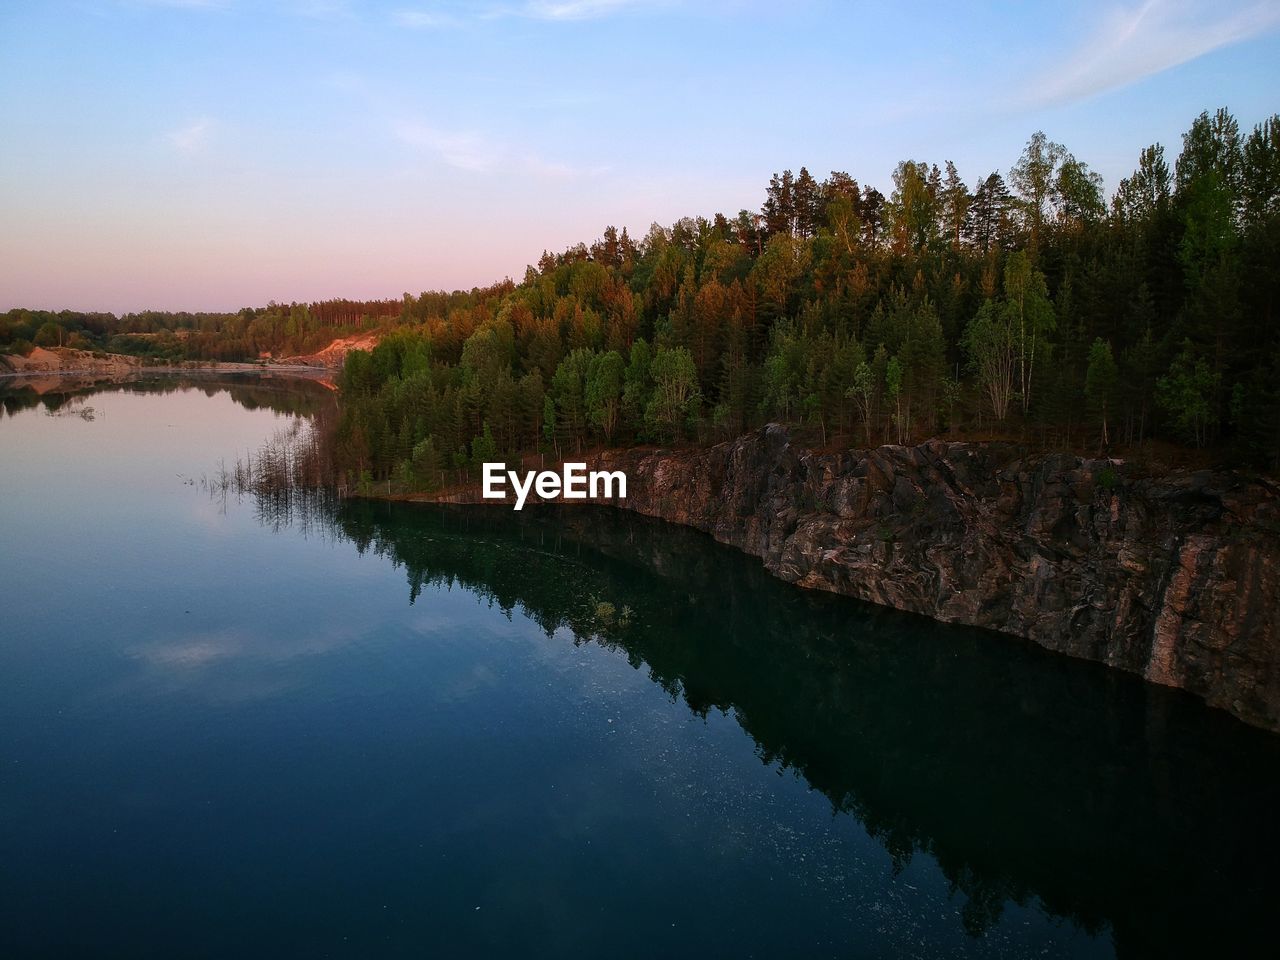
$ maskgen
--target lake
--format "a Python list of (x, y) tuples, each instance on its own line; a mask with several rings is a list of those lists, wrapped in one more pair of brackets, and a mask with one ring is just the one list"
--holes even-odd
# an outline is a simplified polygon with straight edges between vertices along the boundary
[(43, 395), (8, 387), (0, 404), (0, 956), (1061, 957), (1231, 956), (1272, 952), (1280, 844), (1280, 742), (1186, 696), (1010, 639), (800, 590), (767, 576), (756, 562), (697, 533), (598, 508), (445, 507), (350, 500), (225, 497), (214, 478), (227, 465), (334, 401), (320, 385), (246, 379), (142, 383)]

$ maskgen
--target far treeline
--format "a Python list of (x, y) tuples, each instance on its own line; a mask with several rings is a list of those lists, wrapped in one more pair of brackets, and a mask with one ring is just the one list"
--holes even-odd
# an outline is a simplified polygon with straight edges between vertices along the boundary
[(261, 308), (244, 308), (235, 313), (146, 311), (116, 316), (112, 313), (13, 309), (0, 316), (0, 354), (29, 354), (34, 347), (63, 347), (132, 355), (160, 363), (185, 360), (249, 361), (264, 357), (298, 356), (318, 351), (336, 338), (393, 324), (401, 313), (402, 301), (392, 299), (373, 301), (330, 300), (309, 304), (271, 304)]
[[(1147, 147), (1107, 204), (1101, 178), (1063, 146), (1037, 132), (1005, 176), (994, 172), (969, 187), (952, 163), (901, 162), (889, 197), (840, 171), (819, 182), (804, 168), (772, 177), (761, 209), (655, 226), (639, 241), (610, 227), (597, 242), (544, 256), (522, 279), (468, 292), (408, 295), (346, 325), (388, 330), (375, 351), (350, 353), (342, 376), (344, 405), (336, 436), (339, 469), (351, 480), (428, 488), (479, 462), (538, 450), (561, 456), (591, 445), (726, 439), (769, 419), (804, 424), (824, 445), (906, 442), (937, 434), (1011, 437), (1040, 447), (1136, 451), (1152, 440), (1202, 449), (1217, 462), (1280, 469), (1280, 331), (1275, 313), (1280, 271), (1280, 115), (1243, 132), (1228, 110), (1196, 117), (1172, 162), (1160, 144)], [(183, 329), (188, 356), (302, 352), (323, 345), (336, 327), (317, 322), (314, 306), (274, 306), (218, 322), (153, 321), (164, 330)]]

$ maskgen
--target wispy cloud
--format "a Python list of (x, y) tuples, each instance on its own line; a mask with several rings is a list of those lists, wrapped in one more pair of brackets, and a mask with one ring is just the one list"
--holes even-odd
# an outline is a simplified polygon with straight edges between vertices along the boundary
[(284, 6), (285, 11), (299, 17), (317, 20), (349, 20), (357, 18), (357, 13), (348, 0), (290, 0)]
[[(272, 7), (280, 13), (305, 18), (325, 20), (352, 19), (357, 15), (350, 0), (276, 0)], [(122, 7), (147, 7), (199, 11), (228, 10), (237, 7), (243, 10), (251, 9), (255, 4), (246, 4), (237, 0), (117, 0)]]
[(533, 152), (517, 148), (485, 134), (473, 131), (456, 131), (441, 129), (415, 120), (395, 122), (391, 131), (396, 139), (414, 148), (425, 151), (449, 166), (473, 173), (501, 172), (527, 175), (547, 179), (563, 179), (601, 175), (609, 169), (605, 166), (582, 167), (547, 159)]
[(534, 154), (525, 153), (518, 158), (520, 165), (529, 173), (547, 179), (566, 179), (602, 176), (610, 170), (609, 165), (577, 166), (560, 162), (546, 160)]
[(457, 25), (461, 22), (460, 18), (453, 14), (436, 10), (430, 10), (411, 8), (403, 8), (392, 11), (391, 16), (392, 21), (399, 26), (414, 29), (432, 29), (452, 27)]
[(646, 5), (638, 0), (530, 0), (519, 9), (526, 16), (544, 20), (565, 21), (595, 19), (620, 12), (626, 9)]
[(477, 172), (492, 170), (499, 152), (498, 148), (477, 133), (464, 131), (446, 131), (415, 121), (404, 121), (395, 124), (393, 132), (397, 139), (411, 146), (428, 150), (449, 165), (459, 169)]
[(230, 0), (123, 0), (123, 6), (144, 7), (159, 7), (196, 10), (210, 10), (225, 9), (231, 5)]
[(678, 0), (525, 0), (515, 3), (434, 5), (427, 7), (406, 7), (393, 10), (390, 15), (392, 22), (402, 27), (414, 29), (429, 29), (457, 26), (467, 22), (486, 21), (520, 18), (556, 22), (565, 22), (595, 20), (622, 13), (672, 7)]
[(1190, 61), (1218, 49), (1258, 35), (1280, 26), (1280, 4), (1268, 1), (1230, 10), (1217, 3), (1198, 3), (1187, 0), (1147, 0), (1139, 6), (1117, 8), (1106, 15), (1100, 29), (1063, 61), (1030, 87), (1025, 100), (1038, 103), (1059, 103), (1087, 98), (1112, 89), (1120, 88)]
[(203, 116), (165, 134), (165, 140), (177, 151), (186, 155), (193, 155), (200, 152), (208, 143), (214, 125), (212, 120)]

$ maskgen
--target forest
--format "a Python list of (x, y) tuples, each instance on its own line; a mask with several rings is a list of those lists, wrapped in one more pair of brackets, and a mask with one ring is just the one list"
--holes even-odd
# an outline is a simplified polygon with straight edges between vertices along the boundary
[[(935, 435), (1009, 439), (1036, 447), (1133, 456), (1157, 444), (1218, 463), (1273, 471), (1280, 467), (1280, 331), (1275, 313), (1280, 273), (1280, 115), (1245, 130), (1225, 108), (1194, 118), (1175, 158), (1158, 143), (1140, 151), (1134, 171), (1107, 194), (1100, 176), (1066, 147), (1036, 132), (1009, 168), (967, 182), (952, 163), (900, 162), (888, 196), (839, 170), (818, 181), (806, 167), (772, 176), (759, 209), (681, 220), (637, 238), (609, 226), (595, 242), (544, 255), (520, 279), (466, 292), (433, 292), (370, 304), (271, 306), (230, 315), (78, 315), (86, 336), (113, 349), (144, 334), (184, 357), (236, 359), (316, 349), (344, 330), (377, 328), (386, 331), (373, 352), (351, 352), (341, 375), (343, 404), (335, 438), (338, 467), (349, 481), (422, 489), (448, 482), (487, 460), (534, 452), (558, 457), (605, 445), (718, 441), (774, 419), (795, 423), (819, 446), (914, 442)], [(58, 336), (56, 316), (22, 324), (12, 312), (0, 321), (0, 341)]]
[(801, 424), (820, 445), (904, 443), (939, 434), (1010, 438), (1036, 447), (1119, 453), (1158, 443), (1202, 451), (1216, 462), (1274, 470), (1280, 465), (1280, 330), (1275, 313), (1280, 272), (1280, 116), (1268, 118), (1245, 133), (1227, 109), (1195, 117), (1175, 159), (1158, 144), (1146, 148), (1107, 202), (1101, 178), (1065, 147), (1036, 132), (1004, 176), (996, 171), (968, 186), (955, 166), (905, 160), (896, 167), (889, 197), (839, 170), (820, 182), (804, 167), (772, 176), (761, 209), (654, 226), (639, 240), (609, 227), (598, 241), (542, 257), (521, 281), (450, 297), (405, 298), (400, 329), (370, 353), (352, 353), (343, 372), (344, 407), (338, 434), (339, 460), (350, 476), (427, 488), (488, 459), (539, 450), (557, 457), (592, 446), (720, 440), (772, 419)]
[(396, 322), (403, 302), (393, 299), (377, 301), (331, 300), (308, 304), (270, 304), (261, 308), (244, 308), (234, 313), (145, 311), (117, 316), (111, 313), (14, 309), (0, 315), (0, 354), (28, 354), (33, 347), (65, 347), (138, 356), (161, 362), (185, 360), (250, 361), (266, 356), (280, 358), (316, 352), (336, 338), (364, 330), (383, 328)]

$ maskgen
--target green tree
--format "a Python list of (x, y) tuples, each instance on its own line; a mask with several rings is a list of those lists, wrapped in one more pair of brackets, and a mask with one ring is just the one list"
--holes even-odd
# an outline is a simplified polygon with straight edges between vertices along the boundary
[(618, 425), (620, 414), (625, 372), (625, 362), (619, 353), (611, 350), (593, 357), (588, 367), (585, 391), (585, 399), (588, 419), (607, 441), (612, 441)]
[(1008, 214), (1013, 201), (1004, 180), (999, 173), (994, 172), (978, 184), (974, 192), (965, 223), (965, 237), (983, 256), (993, 249), (1003, 247), (1008, 239)]
[(543, 433), (543, 416), (546, 397), (540, 370), (534, 368), (519, 379), (517, 401), (521, 434), (521, 446), (526, 449), (537, 449)]
[(1053, 189), (1053, 196), (1060, 223), (1078, 226), (1098, 221), (1105, 215), (1106, 209), (1102, 196), (1103, 182), (1101, 176), (1090, 170), (1087, 165), (1066, 153), (1058, 170)]
[(587, 407), (585, 393), (588, 371), (595, 355), (593, 351), (584, 348), (580, 348), (570, 352), (559, 364), (552, 379), (550, 392), (555, 401), (558, 421), (569, 438), (580, 445), (587, 426)]
[(900, 444), (904, 442), (905, 430), (905, 420), (903, 414), (903, 367), (896, 356), (888, 360), (885, 377), (885, 392), (894, 410), (891, 420), (896, 432), (896, 442)]
[(942, 218), (946, 228), (947, 238), (955, 251), (960, 249), (965, 225), (973, 199), (952, 160), (945, 164), (946, 174), (940, 199), (942, 210)]
[(847, 394), (854, 402), (863, 427), (867, 445), (872, 446), (872, 425), (876, 410), (876, 400), (878, 389), (872, 366), (864, 360), (856, 366)]
[(963, 345), (970, 369), (974, 372), (991, 408), (994, 419), (1000, 423), (1006, 418), (1017, 380), (1018, 345), (1012, 322), (1012, 312), (998, 308), (993, 300), (984, 301), (977, 314), (965, 329)]
[(498, 456), (498, 450), (487, 419), (483, 426), (483, 431), (481, 435), (474, 438), (471, 445), (471, 462), (478, 466), (490, 462), (497, 462)]
[(940, 196), (940, 170), (922, 162), (903, 161), (899, 163), (893, 175), (895, 186), (889, 205), (896, 253), (902, 254), (922, 251), (931, 245), (936, 238), (942, 210)]
[(1009, 313), (1009, 324), (1016, 336), (1019, 371), (1019, 383), (1024, 413), (1029, 410), (1035, 362), (1040, 351), (1044, 348), (1046, 337), (1055, 328), (1055, 317), (1044, 274), (1034, 266), (1025, 251), (1018, 251), (1008, 258), (1004, 275), (1005, 308)]
[(946, 363), (946, 346), (939, 318), (933, 304), (927, 300), (912, 310), (908, 318), (907, 335), (898, 356), (903, 364), (905, 405), (902, 412), (905, 419), (903, 430), (909, 437), (919, 427), (932, 431), (936, 424), (939, 399)]
[(1022, 154), (1010, 171), (1010, 182), (1020, 197), (1030, 236), (1031, 247), (1036, 248), (1042, 235), (1047, 205), (1053, 194), (1057, 169), (1066, 153), (1064, 146), (1048, 140), (1043, 131), (1037, 131), (1027, 143)]
[(45, 347), (62, 346), (65, 331), (60, 325), (51, 321), (45, 321), (35, 333), (34, 342), (37, 346)]
[(783, 314), (787, 311), (801, 281), (808, 273), (811, 263), (810, 245), (786, 232), (771, 239), (753, 269), (752, 274), (763, 301), (775, 311), (775, 315)]
[(650, 375), (652, 352), (648, 343), (642, 338), (636, 340), (631, 347), (629, 361), (625, 372), (622, 405), (623, 416), (630, 425), (633, 431), (639, 432), (643, 431), (645, 415), (652, 392), (652, 381)]
[(542, 431), (546, 441), (552, 448), (558, 460), (560, 455), (559, 446), (559, 432), (555, 404), (551, 395), (548, 394), (544, 396), (542, 415)]
[(431, 436), (428, 436), (414, 446), (410, 463), (412, 477), (416, 483), (427, 489), (433, 489), (440, 479), (441, 466), (442, 462), (440, 454)]
[(1196, 357), (1192, 343), (1188, 340), (1183, 343), (1182, 350), (1172, 363), (1167, 375), (1157, 381), (1156, 403), (1170, 414), (1179, 432), (1198, 447), (1206, 440), (1212, 413), (1212, 400), (1218, 386), (1218, 378), (1206, 360)]
[(653, 384), (653, 392), (645, 412), (646, 425), (658, 436), (670, 439), (678, 437), (697, 416), (701, 402), (696, 367), (689, 351), (682, 347), (670, 349), (659, 347), (650, 363), (650, 374)]
[(1108, 422), (1108, 411), (1114, 399), (1119, 379), (1119, 372), (1113, 356), (1110, 343), (1099, 338), (1094, 341), (1089, 353), (1085, 384), (1085, 394), (1091, 408), (1100, 418), (1102, 441), (1104, 446), (1109, 445)]
[(792, 324), (783, 322), (774, 327), (770, 352), (765, 361), (764, 382), (766, 407), (783, 420), (790, 418), (799, 411), (809, 391), (810, 381), (810, 361), (811, 345), (805, 335), (796, 332)]
[(1163, 145), (1155, 144), (1144, 149), (1141, 153), (1138, 167), (1130, 177), (1122, 179), (1113, 199), (1113, 210), (1122, 223), (1147, 224), (1167, 207), (1171, 191), (1171, 175), (1165, 159)]

